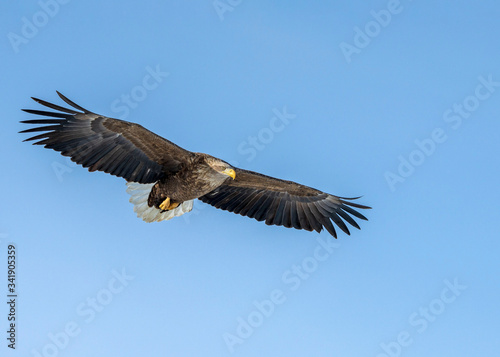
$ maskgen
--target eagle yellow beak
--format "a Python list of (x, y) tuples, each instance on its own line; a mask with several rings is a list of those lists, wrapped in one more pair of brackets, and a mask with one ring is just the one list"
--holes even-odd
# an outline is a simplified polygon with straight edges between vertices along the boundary
[(223, 173), (229, 176), (234, 180), (236, 176), (235, 170), (233, 169), (228, 169), (230, 168), (226, 169), (221, 173)]

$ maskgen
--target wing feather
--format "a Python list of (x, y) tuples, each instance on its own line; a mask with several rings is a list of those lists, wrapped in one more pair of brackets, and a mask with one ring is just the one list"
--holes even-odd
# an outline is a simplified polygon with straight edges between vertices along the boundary
[(264, 197), (264, 193), (260, 190), (254, 192), (251, 191), (247, 193), (251, 198), (245, 205), (239, 209), (239, 212), (234, 213), (238, 213), (243, 216), (247, 216), (250, 217), (249, 211), (254, 207), (257, 206), (257, 201), (258, 203), (260, 199)]
[(21, 121), (27, 124), (43, 125), (21, 131), (21, 133), (46, 132), (30, 137), (24, 141), (35, 141), (34, 145), (43, 145), (47, 148), (55, 150), (91, 171), (103, 171), (130, 181), (146, 184), (155, 182), (167, 175), (178, 171), (194, 154), (159, 136), (137, 124), (96, 114), (78, 105), (61, 94), (57, 92), (61, 99), (73, 108), (67, 108), (36, 98), (32, 98), (41, 105), (59, 112), (25, 109), (28, 113), (52, 118)]
[(257, 199), (259, 194), (250, 192), (249, 191), (248, 189), (243, 191), (241, 195), (242, 199), (238, 202), (238, 204), (234, 209), (232, 212), (239, 214), (251, 201)]
[(236, 179), (226, 181), (226, 183), (208, 194), (199, 199), (218, 208), (262, 221), (269, 225), (274, 225), (319, 232), (325, 228), (332, 236), (337, 237), (335, 225), (348, 235), (350, 234), (347, 224), (359, 229), (359, 225), (351, 216), (365, 220), (367, 218), (351, 207), (362, 209), (369, 209), (370, 207), (351, 202), (354, 198), (346, 198), (334, 196), (312, 188), (293, 182), (278, 179), (242, 169), (236, 169)]
[(265, 195), (263, 195), (264, 199), (261, 206), (258, 209), (256, 213), (254, 218), (258, 221), (262, 221), (266, 219), (267, 211), (268, 213), (269, 208), (274, 200), (275, 196), (275, 192)]
[(306, 213), (303, 206), (302, 207), (302, 202), (298, 201), (299, 202), (296, 202), (299, 221), (302, 230), (303, 229), (309, 231), (313, 231), (312, 225), (309, 221), (309, 217), (307, 217)]
[[(342, 204), (340, 207), (341, 209), (350, 214), (353, 215), (358, 218), (363, 220), (367, 220), (367, 218), (363, 215), (357, 211), (349, 207), (344, 204)], [(364, 208), (368, 208), (370, 207), (366, 207)], [(344, 203), (346, 202), (342, 202)]]
[(297, 209), (297, 202), (293, 201), (290, 201), (291, 209), (290, 208), (291, 219), (291, 223), (293, 228), (298, 229), (302, 229), (302, 227), (300, 223), (298, 214)]
[(278, 213), (279, 206), (281, 201), (281, 197), (277, 196), (276, 196), (266, 210), (265, 215), (265, 223), (268, 225), (273, 225), (274, 220)]
[(282, 220), (283, 226), (287, 228), (291, 228), (293, 227), (292, 223), (291, 214), (291, 208), (292, 204), (288, 197), (287, 199), (283, 200), (284, 202), (284, 207), (283, 211)]
[(282, 195), (282, 194), (279, 195), (284, 197), (280, 197), (280, 200), (278, 206), (276, 210), (272, 224), (275, 225), (279, 226), (283, 225), (284, 227), (283, 220), (283, 213), (285, 208), (286, 202), (286, 194)]

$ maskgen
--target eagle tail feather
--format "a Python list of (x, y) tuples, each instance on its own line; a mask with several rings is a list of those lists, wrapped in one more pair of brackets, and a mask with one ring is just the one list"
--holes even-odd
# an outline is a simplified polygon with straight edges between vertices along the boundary
[(169, 220), (177, 216), (180, 216), (192, 210), (193, 206), (194, 200), (185, 201), (176, 208), (175, 209), (163, 212), (155, 207), (150, 207), (147, 202), (151, 190), (155, 183), (146, 184), (142, 184), (134, 182), (127, 182), (127, 191), (131, 196), (129, 200), (134, 206), (134, 210), (137, 214), (138, 217), (149, 223), (152, 222), (157, 222), (165, 220)]

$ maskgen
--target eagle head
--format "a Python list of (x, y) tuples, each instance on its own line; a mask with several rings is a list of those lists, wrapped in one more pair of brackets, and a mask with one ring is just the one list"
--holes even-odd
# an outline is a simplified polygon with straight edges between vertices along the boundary
[(210, 167), (218, 173), (226, 175), (230, 177), (234, 180), (236, 177), (236, 173), (233, 167), (229, 164), (228, 163), (216, 158), (212, 157), (207, 157), (205, 160)]

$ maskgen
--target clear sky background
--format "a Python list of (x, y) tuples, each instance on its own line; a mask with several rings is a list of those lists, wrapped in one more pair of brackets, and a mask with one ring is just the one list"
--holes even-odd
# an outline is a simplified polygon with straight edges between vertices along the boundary
[[(0, 6), (2, 128), (0, 132), (2, 205), (0, 228), (0, 351), (2, 356), (323, 356), (492, 356), (499, 351), (499, 220), (500, 44), (500, 6), (497, 1), (334, 1), (328, 2), (220, 0), (215, 8), (213, 1), (62, 1), (3, 2)], [(273, 227), (196, 202), (194, 212), (167, 222), (147, 224), (136, 217), (123, 180), (103, 173), (89, 173), (55, 152), (21, 142), (29, 136), (17, 133), (27, 127), (18, 121), (34, 118), (20, 108), (40, 109), (31, 96), (61, 104), (56, 89), (91, 111), (136, 122), (189, 150), (211, 153), (240, 167), (292, 180), (341, 196), (362, 196), (360, 203), (373, 206), (361, 228), (332, 242), (328, 234)], [(16, 352), (7, 347), (7, 244), (14, 243), (17, 249)], [(290, 122), (276, 126), (273, 117), (286, 111)]]

